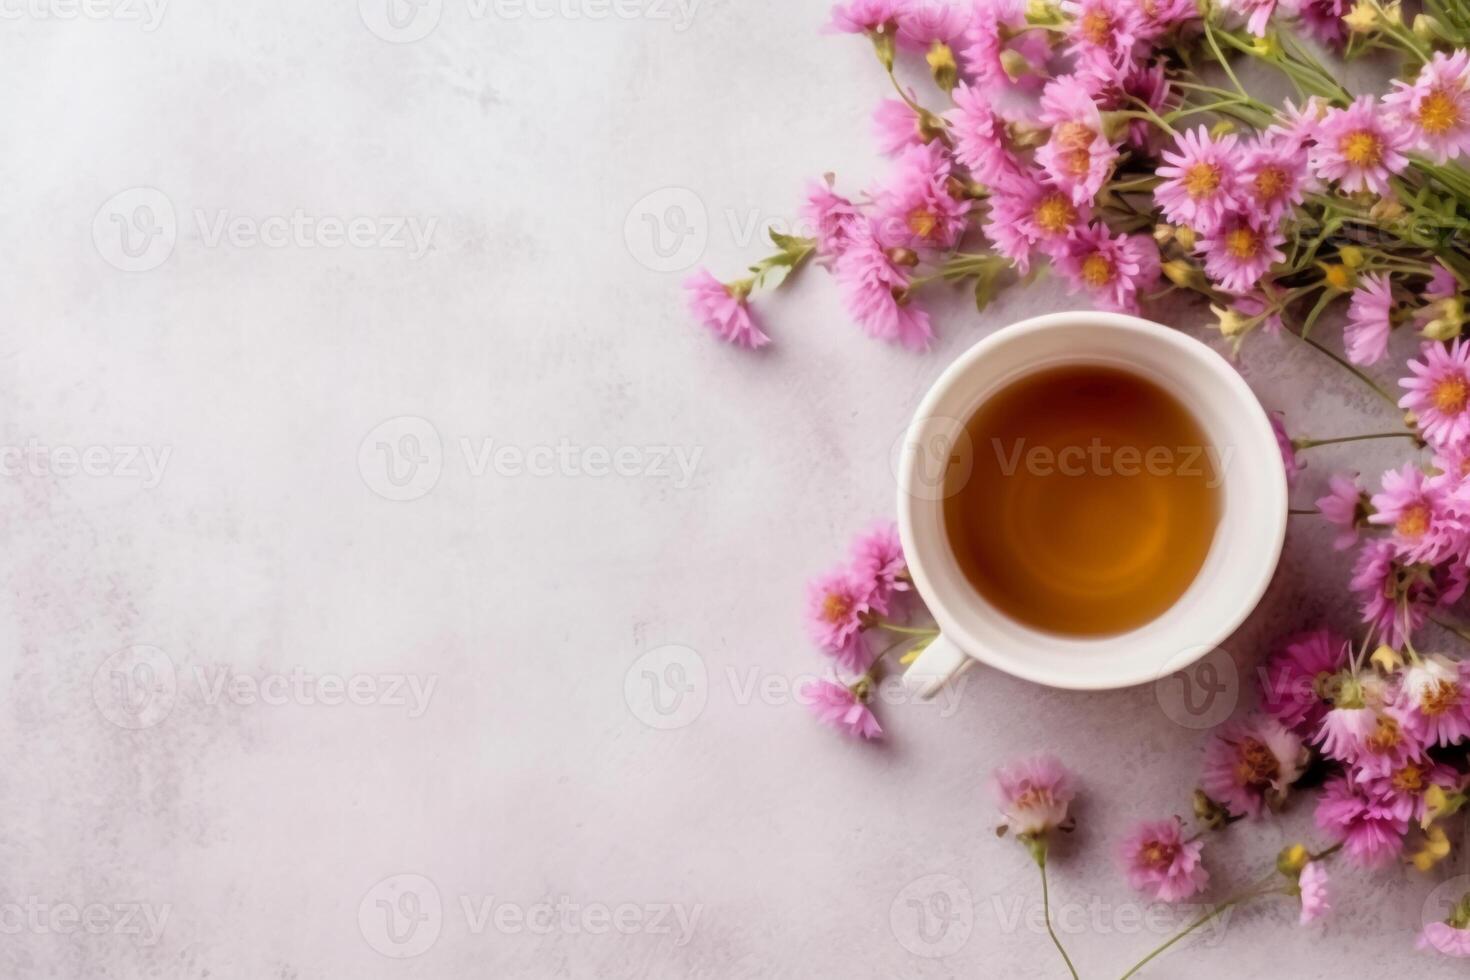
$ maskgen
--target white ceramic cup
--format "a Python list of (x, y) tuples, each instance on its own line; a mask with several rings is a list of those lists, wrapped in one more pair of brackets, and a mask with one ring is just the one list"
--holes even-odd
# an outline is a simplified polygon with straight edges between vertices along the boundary
[[(903, 677), (908, 688), (926, 698), (946, 681), (977, 660), (1024, 679), (1059, 688), (1090, 690), (1122, 688), (1156, 680), (1187, 667), (1226, 639), (1254, 609), (1274, 574), (1284, 541), (1288, 510), (1286, 478), (1278, 445), (1266, 413), (1237, 371), (1219, 354), (1181, 332), (1135, 317), (1096, 311), (1045, 315), (1001, 329), (966, 352), (945, 371), (924, 398), (904, 438), (896, 464), (900, 532), (912, 579), (942, 632)], [(1023, 624), (998, 611), (967, 582), (944, 531), (943, 507), (950, 461), (962, 465), (985, 447), (969, 447), (963, 425), (984, 402), (1016, 379), (1070, 363), (1116, 366), (1152, 381), (1177, 398), (1198, 421), (1220, 464), (1222, 510), (1214, 540), (1197, 578), (1168, 612), (1124, 634), (1096, 637), (1051, 634)]]

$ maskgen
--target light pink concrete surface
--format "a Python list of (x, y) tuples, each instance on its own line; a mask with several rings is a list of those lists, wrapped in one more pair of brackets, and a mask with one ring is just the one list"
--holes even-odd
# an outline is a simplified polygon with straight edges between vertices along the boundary
[[(1052, 868), (1059, 923), (1085, 977), (1115, 977), (1180, 918), (1139, 904), (1115, 871), (1110, 845), (1133, 819), (1183, 811), (1206, 737), (1175, 687), (1068, 695), (977, 670), (952, 700), (886, 709), (887, 744), (855, 746), (813, 723), (788, 688), (823, 665), (799, 625), (803, 580), (837, 558), (851, 533), (893, 508), (889, 453), (920, 393), (956, 353), (1007, 321), (1071, 305), (1052, 280), (1008, 293), (981, 318), (961, 295), (944, 305), (937, 349), (918, 357), (861, 338), (823, 275), (809, 273), (765, 313), (776, 346), (757, 358), (718, 346), (685, 319), (677, 287), (686, 267), (701, 259), (728, 276), (759, 255), (759, 225), (792, 218), (803, 180), (835, 168), (850, 188), (877, 174), (866, 114), (885, 88), (862, 42), (818, 35), (826, 4), (430, 0), (419, 8), (350, 3), (94, 4), (73, 20), (60, 0), (8, 15), (0, 41), (7, 102), (0, 442), (12, 448), (0, 490), (5, 682), (0, 727), (0, 976), (20, 978), (585, 978), (1060, 977), (1036, 917), (1038, 882), (1019, 846), (996, 838), (982, 777), (1002, 759), (1046, 746), (1084, 774), (1079, 830)], [(1433, 882), (1338, 871), (1336, 911), (1324, 925), (1299, 930), (1285, 902), (1239, 913), (1152, 967), (1146, 977), (1459, 977), (1464, 968), (1411, 950)], [(1348, 622), (1344, 563), (1321, 526), (1295, 524), (1274, 590), (1217, 661), (1226, 687), (1204, 714), (1228, 714), (1271, 638), (1294, 626)], [(1297, 432), (1321, 437), (1382, 427), (1389, 417), (1361, 388), (1310, 350), (1257, 338), (1242, 361), (1247, 378)], [(1301, 810), (1211, 843), (1216, 900), (1312, 828)], [(1385, 466), (1389, 449), (1314, 456), (1295, 501), (1309, 503), (1335, 465)]]

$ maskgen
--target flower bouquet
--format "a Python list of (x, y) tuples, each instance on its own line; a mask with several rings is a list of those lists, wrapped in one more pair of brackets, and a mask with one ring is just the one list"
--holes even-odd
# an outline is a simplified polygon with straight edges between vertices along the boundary
[[(1333, 475), (1314, 505), (1291, 513), (1336, 526), (1335, 548), (1356, 555), (1344, 580), (1361, 613), (1357, 624), (1308, 624), (1267, 653), (1256, 713), (1217, 732), (1208, 745), (1190, 817), (1146, 822), (1118, 846), (1126, 880), (1153, 900), (1178, 903), (1209, 886), (1203, 851), (1210, 833), (1298, 804), (1313, 806), (1322, 843), (1288, 847), (1270, 871), (1136, 964), (1127, 977), (1224, 908), (1267, 895), (1292, 896), (1305, 923), (1328, 911), (1328, 864), (1339, 859), (1377, 870), (1403, 862), (1429, 874), (1454, 852), (1470, 781), (1470, 663), (1462, 655), (1470, 631), (1455, 610), (1470, 580), (1470, 344), (1463, 340), (1470, 257), (1470, 109), (1470, 2), (1426, 0), (1417, 13), (1383, 0), (985, 0), (853, 0), (835, 5), (829, 30), (867, 38), (895, 92), (872, 116), (879, 149), (895, 161), (890, 177), (861, 194), (842, 189), (831, 175), (808, 186), (802, 211), (806, 235), (772, 235), (775, 252), (730, 283), (702, 270), (686, 283), (692, 312), (721, 339), (751, 350), (771, 343), (750, 303), (812, 263), (832, 273), (849, 314), (869, 336), (921, 352), (935, 335), (922, 298), (930, 290), (968, 288), (982, 311), (998, 289), (1051, 274), (1097, 307), (1135, 313), (1168, 294), (1196, 295), (1235, 349), (1255, 335), (1306, 345), (1350, 373), (1384, 402), (1384, 431), (1329, 439), (1292, 438), (1275, 418), (1288, 481), (1297, 482), (1301, 454), (1323, 445), (1367, 439), (1402, 439), (1406, 458), (1367, 489), (1353, 472)], [(817, 716), (856, 737), (881, 737), (870, 695), (888, 660), (911, 661), (937, 633), (923, 625), (894, 527), (884, 523), (857, 539), (850, 562), (811, 583), (807, 621), (836, 673), (808, 693)], [(1049, 836), (1066, 829), (1076, 781), (1057, 760), (1042, 756), (999, 769), (994, 780), (1008, 829), (1029, 849), (1041, 871), (1044, 897)], [(1420, 932), (1417, 945), (1447, 956), (1470, 957), (1470, 893)], [(1378, 93), (1349, 92), (1335, 66), (1370, 54), (1399, 75)], [(1388, 352), (1393, 335), (1415, 337), (1400, 369)], [(1261, 93), (1267, 84), (1291, 88), (1279, 104)]]

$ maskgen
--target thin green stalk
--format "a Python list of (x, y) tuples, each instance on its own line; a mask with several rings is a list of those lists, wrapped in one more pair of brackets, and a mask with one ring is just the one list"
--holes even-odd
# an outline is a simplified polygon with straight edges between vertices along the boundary
[(1044, 916), (1048, 933), (1053, 943), (1063, 959), (1073, 979), (1079, 980), (1078, 973), (1053, 928), (1049, 908), (1049, 895), (1046, 868), (1046, 858), (1044, 852), (1037, 859), (1041, 875)]
[(1308, 336), (1303, 336), (1288, 330), (1284, 332), (1291, 334), (1329, 357), (1360, 380), (1394, 408), (1398, 409), (1397, 400), (1369, 377), (1350, 363), (1317, 341)]
[(1197, 929), (1211, 921), (1232, 907), (1276, 891), (1277, 889), (1264, 890), (1266, 885), (1273, 881), (1275, 877), (1275, 872), (1264, 882), (1221, 904), (1208, 913), (1199, 917), (1193, 922), (1146, 956), (1125, 973), (1119, 980), (1128, 980), (1139, 973), (1146, 965)]
[(1321, 439), (1298, 439), (1292, 441), (1294, 446), (1298, 451), (1322, 446), (1379, 439), (1402, 438), (1415, 438), (1414, 433), (1406, 431), (1374, 433)]

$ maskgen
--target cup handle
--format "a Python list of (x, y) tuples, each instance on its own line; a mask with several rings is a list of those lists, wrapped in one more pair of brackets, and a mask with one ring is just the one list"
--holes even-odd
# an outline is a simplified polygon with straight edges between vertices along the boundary
[(941, 634), (931, 643), (909, 667), (902, 677), (905, 689), (923, 700), (928, 700), (934, 697), (944, 685), (975, 663), (973, 659)]

